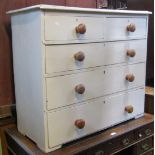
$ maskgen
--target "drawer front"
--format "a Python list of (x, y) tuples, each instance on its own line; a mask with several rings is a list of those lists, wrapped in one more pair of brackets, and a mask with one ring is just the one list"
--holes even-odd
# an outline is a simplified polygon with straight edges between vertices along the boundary
[[(88, 17), (82, 16), (84, 17), (74, 16), (55, 16), (48, 12), (46, 12), (45, 15), (45, 40), (48, 41), (67, 41), (74, 42), (75, 40), (79, 42), (83, 40), (99, 40), (103, 39), (104, 33), (104, 18), (96, 17)], [(76, 27), (80, 26), (78, 25), (80, 24), (84, 24), (86, 29), (86, 31), (84, 34), (78, 33), (76, 31)]]
[(135, 155), (139, 155), (149, 150), (153, 147), (153, 137), (151, 137), (137, 144), (135, 147), (137, 154)]
[[(60, 107), (90, 99), (98, 97), (116, 92), (121, 91), (132, 88), (145, 85), (145, 63), (142, 63), (138, 64), (120, 66), (104, 67), (88, 71), (75, 74), (68, 75), (50, 78), (46, 78), (47, 90), (47, 108), (48, 110)], [(133, 74), (135, 76), (135, 80), (132, 82), (127, 81), (125, 77), (129, 74)], [(75, 91), (75, 88), (78, 88), (78, 90)], [(79, 91), (84, 91), (82, 95), (82, 92)]]
[[(105, 155), (116, 154), (113, 152), (117, 152), (117, 151), (126, 147), (130, 145), (134, 142), (134, 133), (132, 132), (128, 132), (130, 133), (125, 134), (125, 137), (124, 135), (122, 136), (118, 136), (117, 138), (111, 139), (108, 141), (102, 144), (100, 144), (94, 147), (92, 147), (83, 153), (84, 154), (83, 155), (87, 154), (85, 155)], [(77, 155), (82, 155), (82, 153), (80, 154)]]
[[(84, 136), (100, 130), (134, 117), (135, 116), (144, 112), (144, 108), (143, 89), (138, 89), (133, 91), (129, 91), (122, 93), (99, 98), (85, 102), (80, 104), (67, 107), (62, 109), (54, 110), (51, 112), (47, 114), (48, 120), (49, 144), (49, 147), (53, 147), (57, 145), (62, 144), (67, 142)], [(129, 104), (133, 106), (134, 108), (133, 113), (128, 114), (130, 113), (125, 112), (125, 107), (129, 105)], [(82, 126), (79, 126), (79, 124), (77, 124), (77, 120), (79, 120), (81, 119)], [(85, 122), (85, 127), (84, 125)]]
[(154, 130), (153, 123), (152, 123), (148, 125), (147, 125), (144, 127), (140, 128), (137, 130), (136, 130), (135, 134), (135, 138), (136, 140), (140, 140), (152, 135), (153, 135)]
[(119, 150), (129, 146), (130, 145), (135, 142), (134, 137), (134, 133), (132, 132), (130, 132), (122, 136), (120, 136), (117, 138), (112, 139), (109, 143), (109, 148), (112, 148), (110, 149), (109, 150), (109, 154), (116, 152)]
[(103, 143), (105, 144), (100, 144), (94, 147), (92, 147), (84, 152), (83, 152), (80, 154), (77, 155), (107, 155), (108, 153), (109, 148), (108, 144)]
[[(114, 40), (122, 40), (127, 39), (142, 38), (146, 38), (147, 36), (147, 18), (143, 17), (145, 18), (107, 18), (106, 20), (106, 24), (105, 39), (109, 41)], [(127, 31), (127, 26), (131, 24), (134, 24), (136, 28), (134, 32)]]
[(141, 155), (154, 155), (154, 150), (152, 148), (151, 151), (149, 151)]
[[(122, 40), (131, 39), (146, 38), (147, 36), (147, 17), (119, 17), (115, 16), (111, 17), (106, 15), (96, 16), (86, 16), (88, 15), (80, 16), (71, 16), (63, 15), (65, 16), (59, 15), (55, 15), (49, 12), (45, 12), (45, 41), (53, 41), (53, 43), (67, 43), (94, 42), (101, 41)], [(134, 24), (135, 28), (136, 28), (134, 32), (129, 31), (127, 30), (127, 26), (131, 24)]]
[[(60, 45), (46, 46), (46, 73), (53, 73), (57, 72), (75, 70), (93, 67), (112, 64), (121, 63), (125, 63), (144, 62), (146, 59), (146, 53), (147, 41), (145, 40), (136, 40), (132, 41), (111, 42), (102, 43), (80, 44), (63, 45)], [(134, 55), (127, 56), (127, 51), (131, 52), (135, 52), (135, 57), (131, 57)], [(82, 55), (82, 60), (81, 58)]]

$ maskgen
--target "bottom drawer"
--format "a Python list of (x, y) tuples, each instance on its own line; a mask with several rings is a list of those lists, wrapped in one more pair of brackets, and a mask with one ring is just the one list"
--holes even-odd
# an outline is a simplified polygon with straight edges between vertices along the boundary
[[(73, 140), (95, 132), (101, 130), (119, 123), (132, 118), (136, 116), (136, 115), (143, 114), (144, 110), (144, 89), (142, 88), (143, 89), (138, 89), (115, 94), (91, 100), (86, 102), (80, 103), (70, 106), (52, 111), (47, 114), (48, 118), (48, 128), (49, 146), (50, 148), (55, 146), (60, 145)], [(125, 107), (129, 107), (130, 108), (126, 108), (127, 112), (126, 110), (125, 112)]]

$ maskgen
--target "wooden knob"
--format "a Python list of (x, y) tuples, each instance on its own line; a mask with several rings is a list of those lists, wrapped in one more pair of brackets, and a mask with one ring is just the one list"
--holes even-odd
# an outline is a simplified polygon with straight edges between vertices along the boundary
[(125, 111), (129, 113), (132, 113), (133, 111), (133, 106), (131, 105), (129, 105), (125, 107)]
[(127, 31), (132, 32), (133, 32), (137, 29), (136, 28), (135, 24), (129, 24), (127, 27)]
[(85, 24), (80, 24), (75, 28), (76, 32), (77, 33), (84, 34), (86, 32), (86, 28)]
[(135, 78), (136, 77), (132, 74), (128, 74), (127, 76), (126, 74), (126, 80), (130, 82), (133, 82)]
[(79, 119), (75, 121), (75, 126), (80, 129), (83, 129), (85, 126), (85, 121), (83, 119)]
[(75, 91), (79, 94), (83, 94), (85, 92), (85, 88), (83, 84), (80, 84), (75, 87)]
[(74, 55), (75, 60), (79, 61), (83, 61), (85, 58), (85, 56), (83, 52), (80, 51), (78, 52)]
[(127, 50), (127, 56), (132, 57), (134, 57), (136, 54), (135, 50), (131, 49), (132, 50)]

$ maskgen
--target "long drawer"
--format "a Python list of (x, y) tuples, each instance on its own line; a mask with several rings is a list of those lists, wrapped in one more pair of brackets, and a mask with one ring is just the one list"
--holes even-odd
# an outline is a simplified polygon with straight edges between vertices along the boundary
[(112, 64), (121, 63), (127, 63), (144, 62), (146, 59), (146, 52), (147, 42), (144, 38), (144, 40), (123, 41), (117, 42), (94, 43), (88, 44), (84, 44), (58, 45), (46, 46), (46, 73), (53, 73), (57, 72), (75, 70), (93, 67)]
[[(120, 65), (116, 66), (112, 66), (97, 68), (85, 72), (81, 72), (76, 74), (64, 75), (56, 77), (50, 78), (46, 78), (47, 92), (47, 108), (48, 110), (68, 105), (86, 100), (102, 96), (108, 94), (129, 89), (140, 86), (144, 86), (145, 84), (145, 63), (141, 63), (137, 64), (127, 65), (120, 66)], [(125, 78), (128, 77), (131, 76), (132, 81), (134, 78), (134, 81), (130, 82)]]
[[(96, 16), (85, 15), (81, 16), (77, 14), (77, 15), (73, 16), (61, 15), (53, 15), (55, 14), (49, 12), (45, 12), (45, 41), (54, 41), (51, 43), (57, 43), (55, 44), (64, 43), (72, 43), (93, 42), (102, 41), (121, 40), (142, 38), (146, 38), (147, 32), (147, 20), (146, 16), (129, 17), (125, 16), (121, 17), (117, 16), (96, 15)], [(130, 28), (132, 29), (126, 29), (129, 25), (133, 26), (134, 25), (134, 32), (130, 32), (133, 31), (133, 27)]]
[[(115, 124), (116, 124), (134, 117), (140, 114), (143, 114), (144, 110), (144, 90), (143, 88), (141, 89), (136, 89), (132, 91), (126, 91), (122, 93), (112, 95), (105, 97), (103, 97), (88, 101), (83, 103), (52, 111), (47, 114), (48, 120), (49, 145), (49, 147), (53, 147), (57, 145), (62, 144), (67, 142), (84, 136), (103, 129)], [(133, 107), (133, 111), (132, 113), (128, 113), (124, 110), (128, 105), (132, 105)], [(82, 127), (77, 126), (76, 122), (80, 120), (84, 122), (84, 123)]]

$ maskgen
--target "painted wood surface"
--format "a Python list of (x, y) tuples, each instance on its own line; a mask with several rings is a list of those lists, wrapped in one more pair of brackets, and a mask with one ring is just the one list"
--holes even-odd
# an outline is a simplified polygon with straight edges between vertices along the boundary
[[(47, 78), (46, 80), (47, 92), (46, 90), (47, 96), (47, 109), (49, 110), (60, 107), (66, 106), (70, 104), (74, 104), (80, 102), (90, 99), (96, 98), (102, 96), (109, 94), (115, 93), (119, 91), (122, 91), (133, 88), (143, 86), (145, 85), (145, 63), (141, 63), (139, 64), (135, 64), (126, 66), (118, 65), (117, 67), (115, 66), (102, 67), (98, 69), (95, 68), (89, 71), (68, 75), (55, 77), (51, 78)], [(75, 86), (80, 85), (78, 84), (83, 84), (85, 88), (85, 90), (84, 94), (79, 94), (75, 92)], [(125, 78), (127, 74), (132, 74), (135, 76), (135, 80), (132, 82), (128, 82)]]
[(29, 7), (19, 9), (15, 10), (11, 10), (7, 13), (14, 14), (12, 13), (17, 13), (25, 11), (36, 10), (36, 9), (43, 10), (49, 10), (53, 11), (51, 10), (58, 11), (64, 11), (68, 12), (72, 11), (72, 13), (76, 12), (80, 12), (87, 13), (87, 12), (92, 13), (101, 13), (106, 14), (104, 13), (112, 14), (116, 14), (114, 13), (121, 14), (132, 14), (137, 15), (135, 14), (139, 15), (138, 14), (144, 15), (151, 14), (151, 12), (147, 11), (143, 11), (127, 10), (122, 10), (106, 9), (98, 9), (86, 8), (72, 7), (68, 7), (51, 5), (39, 4), (41, 5), (36, 5)]
[[(65, 9), (71, 11), (73, 8), (56, 7), (44, 5), (39, 5), (39, 9), (35, 6), (30, 8), (25, 12), (20, 11), (20, 13), (14, 14), (13, 13), (12, 20), (13, 54), (15, 78), (15, 88), (16, 92), (18, 127), (19, 131), (33, 140), (37, 144), (39, 148), (45, 152), (53, 151), (61, 147), (63, 143), (70, 141), (69, 135), (66, 139), (58, 141), (60, 137), (56, 137), (54, 144), (49, 143), (48, 139), (49, 135), (48, 129), (49, 125), (53, 127), (54, 123), (50, 124), (47, 119), (49, 113), (55, 113), (56, 108), (60, 113), (60, 119), (62, 119), (66, 107), (71, 109), (65, 114), (71, 117), (70, 112), (75, 112), (73, 107), (79, 104), (84, 105), (84, 102), (90, 101), (108, 95), (114, 95), (114, 93), (123, 92), (139, 88), (144, 88), (145, 84), (145, 60), (146, 52), (145, 45), (142, 49), (144, 49), (143, 62), (113, 64), (91, 67), (85, 69), (71, 70), (59, 73), (58, 75), (45, 74), (45, 67), (46, 63), (45, 52), (47, 46), (56, 46), (54, 45), (68, 46), (72, 45), (72, 35), (69, 35), (71, 39), (66, 38), (64, 31), (69, 32), (73, 32), (69, 27), (72, 23), (64, 21), (60, 23), (60, 27), (65, 27), (62, 32), (61, 36), (55, 25), (54, 24), (55, 29), (50, 27), (53, 22), (46, 19), (47, 14), (55, 18), (54, 22), (63, 20), (63, 18), (58, 18), (56, 21), (56, 17), (61, 17)], [(111, 43), (112, 39), (118, 43), (120, 43), (120, 38), (122, 38), (122, 41), (131, 40), (137, 42), (139, 40), (145, 41), (146, 46), (146, 40), (143, 35), (147, 35), (147, 19), (148, 15), (138, 15), (136, 14), (129, 17), (127, 16), (126, 12), (122, 11), (122, 17), (118, 12), (120, 21), (125, 19), (124, 26), (117, 24), (114, 31), (121, 31), (115, 39), (110, 32), (109, 39), (106, 34), (104, 42), (100, 42), (97, 44)], [(70, 11), (68, 18), (74, 20), (74, 15), (79, 15), (79, 18), (85, 18), (89, 27), (98, 16), (96, 13), (92, 14), (81, 14), (81, 12), (75, 13), (73, 10), (73, 15)], [(137, 32), (133, 32), (132, 37), (127, 37), (126, 31), (127, 18), (132, 21), (131, 17), (134, 18), (133, 22), (137, 23), (138, 28)], [(102, 35), (102, 23), (99, 23), (100, 29), (97, 29), (97, 34), (89, 32), (88, 40), (89, 44), (97, 42), (95, 35)], [(103, 17), (106, 17), (105, 30), (110, 31), (107, 22), (111, 23), (115, 19), (114, 17), (118, 18), (118, 15), (112, 15), (113, 17), (104, 14)], [(83, 84), (85, 88), (84, 94), (75, 93), (75, 87), (80, 84)], [(49, 39), (53, 38), (50, 43), (45, 40), (44, 35), (48, 32), (54, 35), (49, 37)], [(141, 106), (141, 112), (135, 111), (132, 116), (137, 117), (144, 112), (144, 106)], [(53, 10), (55, 8), (57, 11), (53, 13), (42, 10)], [(105, 128), (111, 126), (107, 123), (102, 127)], [(128, 119), (122, 114), (122, 121)], [(111, 110), (112, 104), (108, 104), (110, 107), (105, 111)], [(140, 27), (141, 19), (145, 24)], [(132, 76), (127, 80), (126, 76), (131, 74)], [(130, 103), (133, 105), (139, 107), (137, 103)], [(116, 119), (111, 125), (113, 124), (119, 123)], [(89, 113), (86, 113), (86, 117), (90, 118)], [(61, 43), (59, 38), (65, 38)], [(98, 117), (105, 114), (103, 113), (99, 113)], [(119, 37), (121, 32), (124, 36), (119, 38)], [(88, 103), (87, 106), (83, 109), (89, 109)], [(87, 134), (92, 133), (86, 130)], [(109, 22), (109, 18), (114, 19)], [(45, 25), (50, 25), (47, 29)], [(55, 45), (53, 39), (57, 41)], [(99, 104), (96, 108), (101, 108)], [(76, 116), (80, 114), (80, 109)], [(59, 115), (55, 118), (59, 120)], [(90, 41), (90, 35), (93, 39)], [(129, 80), (135, 80), (130, 83)], [(141, 91), (141, 94), (144, 98), (144, 95)], [(111, 59), (107, 58), (107, 62)], [(58, 133), (54, 129), (53, 132)], [(31, 9), (35, 10), (28, 12)], [(107, 50), (112, 50), (116, 47)], [(75, 10), (79, 12), (79, 9)], [(75, 43), (81, 43), (80, 41)], [(56, 134), (60, 136), (62, 134)]]
[[(56, 73), (60, 72), (64, 72), (74, 70), (84, 69), (94, 67), (113, 64), (124, 63), (130, 63), (145, 62), (146, 53), (147, 47), (147, 43), (145, 39), (144, 40), (124, 41), (115, 42), (95, 43), (81, 44), (79, 47), (79, 44), (71, 44), (70, 46), (66, 45), (46, 45), (45, 64), (46, 69), (45, 73), (48, 74)], [(84, 56), (85, 54), (85, 58), (82, 62), (75, 60), (74, 55), (80, 51), (83, 52)], [(127, 50), (131, 50), (129, 49), (134, 49), (136, 53), (135, 57), (131, 57), (127, 56)]]
[[(49, 93), (48, 97), (50, 98), (54, 91), (58, 92), (57, 94), (60, 99), (60, 94), (61, 90), (57, 88), (57, 85), (53, 85), (56, 89), (54, 90), (46, 90), (46, 79), (51, 79), (50, 77), (46, 78), (46, 75), (44, 75), (45, 59), (44, 55), (45, 47), (42, 43), (44, 29), (43, 22), (43, 17), (33, 16), (21, 16), (26, 14), (21, 14), (20, 18), (14, 18), (15, 22), (13, 27), (15, 34), (13, 32), (13, 39), (14, 49), (18, 53), (16, 53), (14, 58), (15, 70), (16, 92), (21, 92), (18, 93), (17, 102), (20, 104), (17, 104), (18, 120), (19, 124), (18, 127), (21, 132), (34, 140), (40, 148), (46, 152), (60, 147), (62, 143), (54, 144), (54, 148), (49, 148), (47, 128), (47, 120), (48, 110), (52, 108), (46, 109), (46, 102), (48, 101), (46, 97), (46, 91)], [(90, 71), (82, 73), (82, 72), (78, 73), (76, 78), (73, 74), (69, 75), (65, 75), (59, 83), (54, 81), (59, 87), (61, 82), (64, 82), (61, 86), (65, 87), (65, 83), (63, 78), (68, 76), (72, 87), (72, 80), (73, 82), (73, 86), (76, 84), (74, 80), (83, 77), (90, 86), (93, 85), (90, 90), (96, 91), (96, 86), (100, 88), (98, 94), (104, 89), (97, 85), (99, 80), (101, 84), (103, 75), (99, 74), (99, 79), (92, 81), (86, 80), (96, 77), (96, 75), (94, 76), (95, 71), (91, 71), (94, 73), (84, 76)], [(128, 67), (121, 71), (134, 71), (136, 78), (136, 83), (130, 84), (136, 87), (139, 86), (144, 86), (145, 76), (145, 63), (143, 63), (143, 67), (133, 67), (133, 70)], [(105, 72), (110, 74), (107, 77), (107, 85), (104, 87), (107, 88), (109, 83), (113, 86), (112, 89), (117, 91), (123, 89), (125, 84), (121, 85), (121, 89), (118, 86), (118, 81), (123, 77), (123, 81), (126, 77), (122, 76), (121, 78), (112, 79), (113, 83), (110, 81), (108, 81), (111, 77), (113, 78), (117, 75), (119, 77), (123, 74), (119, 74), (122, 67), (117, 70), (115, 69), (110, 71), (109, 67)], [(77, 11), (81, 11), (85, 12), (84, 10), (88, 12), (113, 13), (117, 13), (121, 14), (123, 13), (128, 14), (128, 11), (114, 11), (102, 10), (98, 11), (89, 9), (74, 9)], [(132, 11), (131, 14), (147, 14), (150, 12), (136, 12)], [(42, 9), (50, 10), (54, 7), (44, 6), (43, 4)], [(58, 11), (62, 10), (65, 11), (64, 7), (55, 7)], [(26, 24), (24, 26), (22, 25), (19, 29), (18, 24), (20, 25), (20, 23)], [(26, 46), (25, 41), (29, 43), (30, 46)], [(69, 11), (74, 10), (73, 8), (67, 8)], [(66, 87), (70, 89), (70, 82)], [(14, 38), (16, 35), (19, 40), (18, 41)], [(33, 40), (31, 36), (34, 32)], [(141, 35), (139, 39), (144, 39)], [(82, 77), (77, 77), (80, 73)], [(22, 46), (24, 50), (23, 49), (21, 54), (21, 50)], [(62, 106), (60, 102), (56, 102)], [(139, 113), (135, 113), (138, 114), (133, 116), (136, 117)], [(23, 38), (23, 31), (24, 33), (24, 41)], [(69, 90), (64, 89), (64, 92)], [(147, 29), (144, 27), (141, 29)], [(137, 63), (136, 66), (140, 66)], [(129, 39), (134, 39), (132, 38), (126, 38)], [(63, 95), (62, 98), (65, 96), (63, 93)], [(115, 68), (114, 66), (110, 68)], [(52, 79), (58, 78), (56, 77)], [(30, 37), (32, 40), (31, 42)], [(21, 64), (24, 63), (24, 65)]]
[[(136, 89), (138, 90), (124, 92), (119, 94), (111, 95), (106, 97), (96, 99), (80, 104), (80, 103), (71, 107), (67, 107), (63, 109), (59, 109), (52, 112), (48, 113), (48, 121), (49, 147), (51, 147), (67, 142), (65, 141), (70, 141), (89, 134), (117, 124), (124, 121), (132, 118), (136, 115), (140, 115), (143, 114), (144, 108), (144, 89)], [(85, 122), (85, 127), (82, 129), (78, 129), (74, 124), (77, 119), (83, 119)], [(124, 111), (124, 110), (126, 106), (131, 104), (131, 102), (134, 108), (134, 112), (130, 114)]]
[[(147, 17), (143, 16), (140, 16), (136, 18), (130, 17), (132, 18), (130, 18), (126, 16), (126, 18), (118, 16), (119, 17), (113, 16), (101, 16), (101, 15), (93, 17), (92, 16), (88, 17), (78, 17), (81, 16), (77, 14), (77, 15), (73, 16), (69, 13), (68, 16), (60, 16), (62, 15), (57, 16), (53, 16), (53, 14), (47, 12), (45, 15), (45, 42), (50, 41), (48, 42), (57, 44), (62, 43), (75, 43), (90, 42), (97, 41), (95, 42), (121, 40), (133, 39), (137, 39), (146, 38), (147, 34)], [(87, 26), (86, 27), (86, 32), (83, 34), (76, 33), (75, 28), (82, 23)], [(135, 23), (136, 28), (135, 32), (128, 32), (126, 27), (132, 23)]]
[[(44, 97), (44, 82), (42, 78), (43, 77), (42, 73), (43, 71), (42, 62), (43, 64), (42, 54), (41, 33), (42, 33), (41, 29), (42, 25), (41, 19), (42, 17), (42, 13), (38, 11), (34, 12), (31, 12), (26, 15), (21, 13), (19, 16), (15, 16), (11, 19), (12, 25), (13, 52), (14, 68), (15, 89), (16, 97), (17, 120), (18, 124), (18, 128), (20, 132), (34, 140), (40, 148), (43, 149), (47, 147), (46, 134), (46, 126), (45, 116), (46, 116), (44, 112), (45, 108), (44, 109), (45, 104)], [(24, 35), (25, 39), (22, 39)]]

